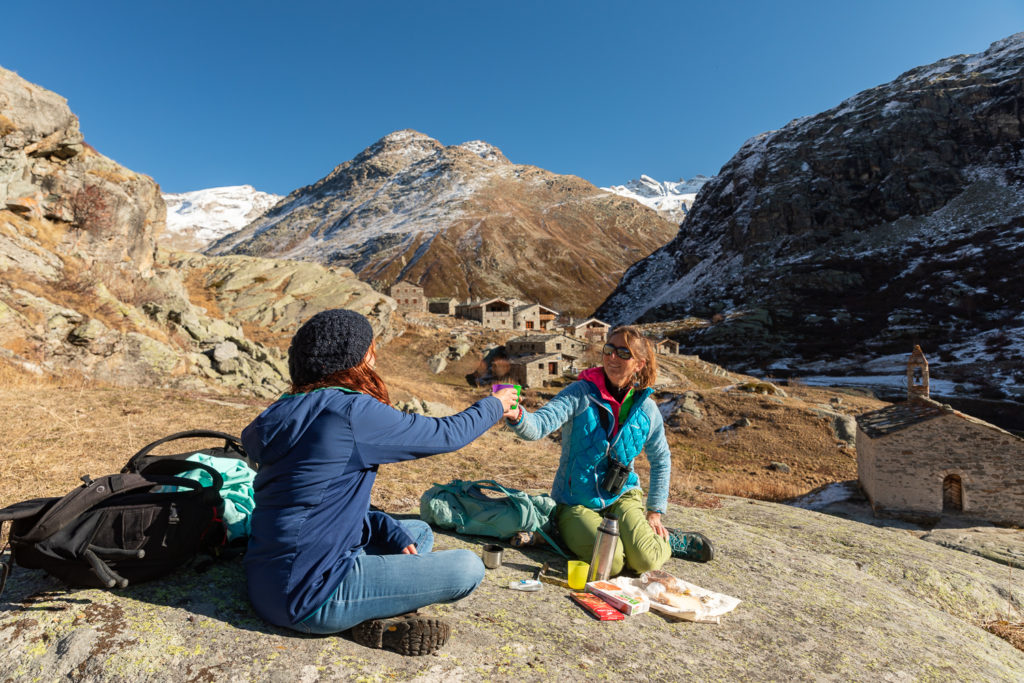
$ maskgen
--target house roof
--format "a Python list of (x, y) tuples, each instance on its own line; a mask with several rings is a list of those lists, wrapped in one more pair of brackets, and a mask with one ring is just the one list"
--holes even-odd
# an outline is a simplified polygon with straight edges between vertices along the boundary
[(508, 362), (513, 365), (520, 365), (547, 360), (553, 358), (562, 359), (562, 353), (550, 353), (548, 354), (538, 354), (512, 359)]
[(453, 301), (459, 301), (454, 297), (429, 297), (427, 302), (434, 303), (449, 303)]
[(464, 304), (465, 306), (474, 307), (482, 306), (496, 301), (500, 301), (509, 305), (512, 306), (515, 299), (507, 297), (493, 297), (491, 298), (471, 301)]
[(518, 313), (536, 307), (557, 315), (559, 312), (551, 308), (538, 303), (529, 303), (525, 304), (516, 306), (514, 310)]
[(591, 317), (586, 319), (572, 321), (569, 326), (572, 327), (578, 327), (589, 323), (594, 322), (606, 327), (610, 327), (610, 324), (604, 322), (596, 318)]
[(556, 339), (565, 339), (572, 343), (572, 342), (579, 343), (572, 338), (560, 333), (551, 333), (547, 334), (531, 334), (518, 336), (508, 340), (506, 343), (517, 342), (544, 342)]

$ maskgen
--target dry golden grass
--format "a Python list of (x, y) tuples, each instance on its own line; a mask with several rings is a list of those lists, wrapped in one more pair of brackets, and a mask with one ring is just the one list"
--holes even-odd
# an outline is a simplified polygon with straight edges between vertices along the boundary
[[(4, 437), (0, 442), (0, 507), (26, 498), (62, 495), (76, 486), (81, 475), (101, 475), (119, 471), (131, 455), (148, 443), (174, 432), (190, 429), (211, 429), (236, 434), (256, 415), (265, 403), (242, 397), (230, 398), (157, 389), (110, 387), (80, 378), (39, 378), (0, 362), (0, 411), (5, 417)], [(181, 442), (182, 450), (203, 445)]]
[(16, 125), (8, 118), (0, 113), (0, 137), (5, 136), (17, 129)]
[(981, 624), (984, 629), (1002, 638), (1018, 649), (1024, 651), (1024, 622), (1015, 623), (1004, 620), (993, 620)]
[[(674, 462), (671, 491), (675, 494), (694, 489), (773, 501), (783, 501), (809, 492), (826, 483), (857, 478), (855, 449), (837, 441), (828, 418), (817, 414), (823, 409), (854, 415), (881, 407), (884, 403), (870, 397), (853, 395), (826, 388), (797, 386), (785, 388), (786, 398), (730, 389), (730, 380), (703, 371), (698, 364), (688, 364), (681, 368), (673, 366), (669, 369), (696, 385), (704, 418), (700, 420), (688, 416), (667, 425), (667, 435)], [(750, 419), (750, 426), (716, 432), (741, 418)], [(776, 461), (789, 465), (790, 472), (769, 470), (769, 464)], [(838, 405), (829, 404), (837, 398)]]
[(208, 314), (214, 317), (224, 317), (215, 292), (216, 283), (212, 284), (208, 282), (208, 273), (206, 269), (196, 268), (184, 270), (184, 283), (189, 295), (189, 299), (192, 304), (206, 310)]
[(113, 170), (93, 168), (85, 172), (89, 175), (92, 175), (113, 183), (118, 184), (126, 182), (132, 179), (131, 177)]

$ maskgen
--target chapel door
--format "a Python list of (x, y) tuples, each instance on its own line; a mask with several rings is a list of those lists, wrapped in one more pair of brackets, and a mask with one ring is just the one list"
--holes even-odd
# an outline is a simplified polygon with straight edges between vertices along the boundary
[(963, 510), (962, 487), (962, 482), (959, 475), (952, 474), (945, 477), (943, 484), (943, 512), (960, 512)]

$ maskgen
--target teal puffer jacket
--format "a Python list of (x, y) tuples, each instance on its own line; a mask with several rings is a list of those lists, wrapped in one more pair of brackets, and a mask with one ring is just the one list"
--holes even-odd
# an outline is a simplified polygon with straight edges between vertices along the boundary
[[(562, 428), (561, 457), (552, 488), (552, 496), (556, 502), (571, 505), (581, 505), (597, 510), (612, 504), (624, 493), (639, 486), (638, 474), (631, 472), (626, 484), (618, 494), (612, 494), (600, 487), (609, 465), (606, 455), (632, 468), (633, 459), (644, 450), (651, 466), (647, 509), (664, 513), (667, 502), (671, 465), (671, 457), (665, 437), (663, 417), (651, 397), (652, 389), (637, 392), (628, 416), (609, 442), (604, 424), (615, 425), (615, 418), (612, 406), (602, 398), (599, 390), (592, 382), (582, 379), (568, 386), (543, 407), (532, 414), (524, 411), (522, 422), (510, 426), (517, 436), (526, 440), (537, 440), (558, 429)], [(603, 425), (600, 411), (606, 412)]]

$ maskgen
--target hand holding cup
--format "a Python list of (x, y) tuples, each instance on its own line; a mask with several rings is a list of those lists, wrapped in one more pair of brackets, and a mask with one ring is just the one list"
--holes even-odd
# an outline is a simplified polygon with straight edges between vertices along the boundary
[(507, 416), (512, 413), (517, 409), (518, 398), (518, 394), (515, 387), (510, 386), (503, 388), (493, 390), (491, 395), (497, 398), (501, 401), (503, 408), (503, 413)]

